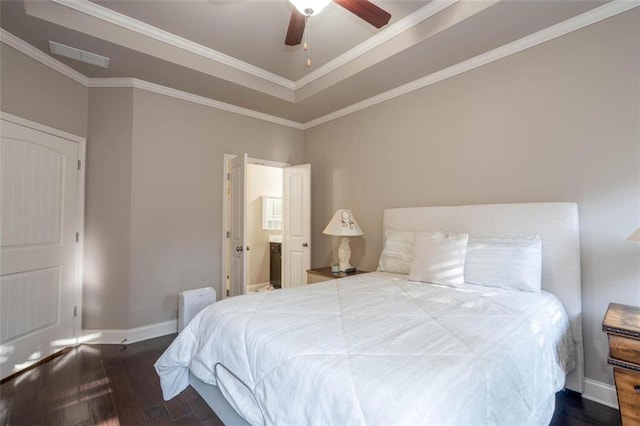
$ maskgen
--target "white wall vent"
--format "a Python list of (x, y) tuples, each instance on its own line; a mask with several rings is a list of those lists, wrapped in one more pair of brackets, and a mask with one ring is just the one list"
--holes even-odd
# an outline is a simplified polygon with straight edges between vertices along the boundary
[(178, 294), (178, 332), (181, 332), (196, 315), (203, 309), (216, 301), (216, 292), (211, 286), (203, 288), (185, 291)]
[(86, 63), (104, 68), (108, 68), (110, 60), (110, 58), (99, 55), (55, 42), (49, 40), (49, 44), (51, 52), (58, 55)]

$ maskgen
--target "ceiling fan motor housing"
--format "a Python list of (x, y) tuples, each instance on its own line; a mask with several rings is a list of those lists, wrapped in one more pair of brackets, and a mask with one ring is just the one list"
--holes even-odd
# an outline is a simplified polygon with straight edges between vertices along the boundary
[(389, 13), (367, 0), (289, 0), (294, 6), (291, 16), (285, 39), (285, 44), (289, 46), (295, 46), (301, 43), (307, 18), (321, 12), (326, 6), (332, 2), (336, 3), (377, 28), (381, 28), (388, 23), (391, 17)]

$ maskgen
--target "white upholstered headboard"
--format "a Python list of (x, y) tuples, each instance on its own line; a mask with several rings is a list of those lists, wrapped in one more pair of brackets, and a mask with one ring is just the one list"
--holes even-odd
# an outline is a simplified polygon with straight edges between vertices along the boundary
[(582, 334), (580, 256), (578, 211), (576, 203), (523, 203), (519, 204), (501, 204), (385, 209), (382, 230), (390, 229), (402, 231), (443, 231), (457, 233), (469, 233), (471, 237), (514, 237), (538, 234), (542, 241), (543, 270), (542, 275), (542, 288), (560, 299), (568, 313), (577, 356), (577, 367), (567, 378), (566, 387), (579, 392), (583, 392), (584, 380), (583, 342)]

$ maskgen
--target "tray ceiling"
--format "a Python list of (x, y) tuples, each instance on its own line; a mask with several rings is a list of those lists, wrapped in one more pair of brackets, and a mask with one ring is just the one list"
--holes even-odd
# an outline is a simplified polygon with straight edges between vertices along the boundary
[(373, 1), (393, 15), (390, 24), (378, 30), (336, 4), (331, 4), (320, 14), (310, 19), (312, 68), (304, 67), (306, 55), (301, 46), (287, 47), (283, 42), (292, 6), (288, 1), (223, 0), (120, 0), (116, 1), (60, 0), (9, 1), (1, 0), (1, 25), (3, 29), (49, 55), (48, 44), (50, 40), (111, 58), (110, 67), (105, 69), (57, 56), (52, 57), (90, 78), (133, 78), (301, 123), (305, 123), (455, 65), (601, 6), (608, 1), (572, 0), (493, 0)]

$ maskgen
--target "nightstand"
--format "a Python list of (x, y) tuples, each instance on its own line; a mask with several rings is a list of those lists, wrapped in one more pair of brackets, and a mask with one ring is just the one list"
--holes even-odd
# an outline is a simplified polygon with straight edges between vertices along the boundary
[(610, 303), (604, 318), (602, 328), (608, 335), (610, 354), (607, 362), (613, 366), (617, 396), (623, 425), (640, 425), (640, 308), (622, 304)]
[(342, 272), (334, 273), (331, 272), (331, 267), (323, 267), (319, 268), (315, 268), (307, 270), (308, 284), (310, 284), (327, 281), (334, 279), (343, 278), (352, 276), (360, 274), (368, 273), (369, 271), (356, 270), (355, 272), (351, 273), (346, 273)]

